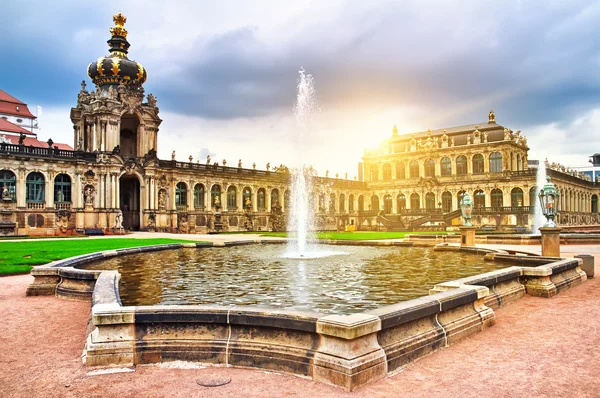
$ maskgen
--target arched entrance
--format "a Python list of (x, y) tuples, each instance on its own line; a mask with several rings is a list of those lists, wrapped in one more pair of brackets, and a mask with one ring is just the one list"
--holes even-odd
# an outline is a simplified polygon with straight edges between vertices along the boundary
[(128, 230), (140, 230), (140, 184), (138, 179), (136, 176), (124, 175), (119, 179), (119, 207), (123, 214), (123, 227)]
[(392, 214), (393, 203), (392, 196), (390, 195), (386, 195), (384, 198), (384, 214)]

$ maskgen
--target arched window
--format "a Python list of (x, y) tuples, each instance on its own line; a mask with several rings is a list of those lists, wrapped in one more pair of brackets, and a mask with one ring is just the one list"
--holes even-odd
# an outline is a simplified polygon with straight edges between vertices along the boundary
[(350, 212), (354, 212), (354, 195), (350, 194), (348, 198), (348, 211)]
[(451, 160), (449, 157), (445, 157), (441, 159), (441, 175), (444, 176), (451, 176), (452, 173)]
[(409, 170), (410, 178), (418, 178), (419, 176), (419, 165), (418, 161), (414, 160), (410, 162), (409, 166)]
[(13, 201), (17, 200), (16, 199), (16, 176), (12, 171), (8, 170), (0, 170), (0, 195), (2, 199), (9, 198)]
[(406, 196), (403, 194), (399, 194), (396, 199), (397, 201), (397, 212), (400, 213), (405, 209), (406, 209)]
[(497, 188), (491, 191), (491, 206), (494, 207), (503, 207), (503, 191)]
[(499, 152), (494, 152), (490, 155), (489, 164), (490, 172), (493, 173), (498, 173), (502, 172), (502, 154)]
[(442, 210), (445, 214), (452, 211), (452, 195), (449, 191), (444, 191), (442, 194)]
[(242, 195), (243, 195), (242, 201), (243, 199), (243, 208), (246, 209), (252, 209), (252, 192), (251, 188), (248, 187), (244, 187)]
[(325, 211), (325, 195), (323, 194), (319, 194), (318, 199), (318, 210), (321, 212)]
[(378, 180), (378, 176), (379, 170), (377, 165), (372, 165), (370, 168), (370, 180), (373, 182), (377, 182)]
[(479, 154), (475, 154), (472, 159), (473, 174), (483, 174), (484, 172), (484, 160), (483, 155)]
[(389, 194), (384, 196), (384, 213), (387, 214), (392, 214), (392, 211), (393, 203), (391, 195), (390, 196)]
[(211, 189), (211, 207), (215, 207), (217, 205), (221, 206), (222, 201), (221, 194), (221, 187), (218, 185), (213, 185)]
[(279, 190), (277, 189), (273, 189), (271, 192), (271, 207), (272, 209), (275, 205), (279, 204)]
[(364, 211), (364, 196), (362, 195), (361, 194), (358, 198), (358, 211)]
[(594, 194), (591, 198), (591, 212), (594, 213), (598, 213), (598, 195)]
[(290, 198), (290, 192), (289, 190), (285, 190), (284, 195), (284, 206), (285, 210), (289, 209), (290, 203), (291, 205)]
[(329, 199), (329, 201), (328, 208), (331, 213), (334, 213), (335, 211), (335, 207), (336, 197), (334, 193), (331, 193)]
[(229, 186), (227, 190), (227, 206), (228, 210), (236, 210), (237, 208), (237, 190), (235, 186)]
[(38, 202), (45, 202), (45, 192), (44, 190), (45, 186), (45, 182), (44, 177), (41, 173), (37, 172), (32, 172), (27, 176), (26, 181), (26, 202)]
[(341, 213), (345, 212), (345, 200), (346, 202), (345, 196), (344, 194), (340, 194), (339, 199), (339, 212)]
[(435, 199), (435, 194), (431, 192), (428, 192), (425, 197), (425, 202), (426, 200), (425, 206), (427, 210), (435, 210), (436, 206)]
[(485, 206), (485, 193), (483, 190), (479, 189), (474, 192), (474, 200), (473, 198), (474, 204), (474, 208), (484, 208)]
[(429, 159), (425, 161), (425, 177), (434, 177), (435, 175), (435, 162), (433, 159)]
[(532, 208), (529, 210), (533, 211), (538, 200), (538, 198), (537, 187), (534, 186), (530, 188), (529, 193), (529, 206)]
[(378, 212), (380, 207), (379, 197), (376, 195), (372, 195), (371, 200), (371, 210), (374, 211)]
[(186, 206), (187, 204), (187, 187), (185, 183), (184, 182), (180, 182), (176, 184), (175, 196), (175, 200), (176, 206)]
[(417, 193), (413, 193), (410, 197), (411, 205), (411, 209), (419, 209), (420, 207), (420, 197)]
[(406, 178), (405, 167), (404, 163), (402, 162), (400, 162), (396, 164), (396, 178), (397, 180), (404, 179)]
[(66, 174), (59, 174), (55, 177), (54, 184), (54, 199), (56, 203), (71, 203), (71, 178)]
[(264, 188), (260, 188), (257, 192), (257, 206), (258, 210), (262, 211), (266, 210), (266, 193)]
[(388, 181), (391, 180), (392, 176), (392, 174), (391, 165), (387, 163), (383, 165), (383, 179), (384, 181)]
[(466, 175), (467, 173), (467, 160), (466, 156), (462, 155), (461, 155), (456, 158), (456, 174), (459, 175)]
[(205, 192), (205, 188), (203, 184), (196, 184), (194, 187), (194, 207), (197, 208), (203, 208), (205, 207), (204, 198)]
[(523, 206), (523, 192), (521, 188), (516, 187), (511, 190), (511, 207), (519, 207)]

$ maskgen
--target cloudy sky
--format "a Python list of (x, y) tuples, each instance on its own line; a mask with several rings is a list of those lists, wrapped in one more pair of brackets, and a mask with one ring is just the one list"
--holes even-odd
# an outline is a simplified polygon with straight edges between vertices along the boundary
[[(231, 165), (241, 158), (246, 168), (256, 161), (257, 166), (310, 163), (323, 175), (326, 171), (354, 176), (363, 150), (389, 135), (395, 123), (402, 133), (487, 121), (488, 110), (495, 109), (497, 122), (527, 135), (531, 159), (548, 159), (573, 166), (587, 165), (587, 156), (600, 151), (600, 1), (565, 1), (431, 1), (275, 0), (166, 1), (144, 0), (89, 2), (63, 0), (55, 2), (28, 0), (3, 4), (4, 19), (0, 27), (6, 59), (0, 64), (0, 87), (28, 104), (34, 113), (37, 104), (42, 106), (40, 138), (73, 143), (69, 109), (75, 105), (82, 78), (91, 84), (86, 74), (87, 64), (106, 54), (112, 15), (120, 10), (127, 16), (131, 58), (145, 65), (149, 75), (145, 90), (157, 96), (163, 122), (159, 135), (159, 157), (168, 159), (173, 149), (181, 161), (192, 155), (203, 160), (209, 152), (214, 160), (226, 159)], [(294, 116), (298, 71), (301, 67), (314, 76), (319, 110), (308, 129), (297, 128)], [(298, 145), (302, 133), (304, 146)]]

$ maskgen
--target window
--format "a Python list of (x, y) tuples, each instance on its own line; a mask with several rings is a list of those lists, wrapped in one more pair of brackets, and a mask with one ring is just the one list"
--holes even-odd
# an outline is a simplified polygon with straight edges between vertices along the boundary
[(279, 204), (279, 192), (277, 189), (273, 189), (271, 192), (271, 208), (275, 207), (274, 206)]
[(18, 123), (22, 123), (23, 121), (23, 120), (19, 118), (20, 119), (16, 119), (17, 124)]
[(227, 192), (227, 204), (228, 210), (233, 210), (237, 209), (237, 191), (235, 186), (229, 186)]
[(435, 175), (435, 162), (433, 159), (429, 159), (425, 161), (425, 177), (434, 177)]
[(425, 199), (426, 201), (425, 206), (427, 210), (434, 210), (436, 207), (435, 198), (435, 194), (431, 192), (429, 192), (428, 194), (427, 192)]
[(360, 195), (358, 199), (358, 205), (359, 211), (364, 211), (364, 199), (363, 195)]
[(499, 152), (493, 152), (490, 156), (490, 161), (489, 159), (490, 167), (490, 172), (493, 173), (498, 173), (502, 172), (502, 154)]
[(457, 157), (456, 162), (456, 174), (459, 175), (466, 175), (467, 173), (467, 160), (466, 156), (462, 155), (461, 155)]
[(33, 172), (28, 175), (26, 179), (26, 202), (45, 202), (45, 194), (44, 189), (45, 183), (44, 178), (42, 174), (38, 172)]
[(523, 206), (523, 192), (521, 188), (513, 188), (511, 191), (511, 206), (514, 207), (519, 207)]
[(531, 210), (532, 212), (534, 207), (535, 209), (536, 203), (539, 199), (538, 198), (537, 188), (538, 187), (534, 186), (530, 188), (529, 193), (529, 205), (532, 209)]
[(411, 209), (419, 209), (420, 207), (420, 197), (417, 193), (413, 193), (410, 198), (411, 204)]
[(405, 167), (404, 163), (400, 162), (396, 164), (396, 179), (405, 179), (406, 177), (405, 171)]
[(419, 165), (418, 161), (414, 160), (410, 162), (409, 168), (410, 178), (418, 178), (419, 176)]
[(383, 165), (383, 179), (384, 181), (388, 181), (391, 180), (392, 175), (391, 174), (391, 165), (386, 163), (386, 164)]
[(354, 210), (354, 195), (349, 195), (348, 202), (348, 210), (349, 212), (353, 212)]
[(370, 178), (372, 182), (377, 182), (378, 180), (378, 166), (376, 165), (372, 165), (370, 168)]
[(485, 207), (485, 194), (483, 190), (476, 190), (474, 193), (474, 208), (481, 208)]
[(452, 211), (452, 195), (450, 192), (446, 191), (442, 193), (442, 208), (444, 213), (447, 213)]
[(257, 192), (257, 204), (258, 210), (260, 210), (264, 211), (266, 208), (266, 193), (264, 188), (260, 188)]
[(445, 157), (441, 159), (441, 175), (444, 176), (451, 176), (452, 173), (451, 160), (449, 157)]
[(9, 198), (13, 201), (17, 200), (16, 199), (16, 177), (14, 173), (8, 170), (0, 170), (0, 195), (2, 199)]
[(215, 207), (216, 206), (220, 207), (221, 205), (221, 187), (218, 185), (214, 185), (211, 189), (211, 207)]
[(384, 198), (384, 213), (387, 214), (392, 214), (393, 201), (391, 195), (386, 195)]
[(245, 187), (243, 191), (243, 208), (247, 209), (251, 209), (252, 207), (252, 192), (250, 188), (249, 187)]
[(194, 207), (197, 208), (203, 208), (205, 207), (204, 198), (205, 193), (205, 189), (203, 184), (196, 184), (194, 188)]
[(336, 197), (334, 193), (330, 194), (329, 202), (328, 207), (329, 211), (333, 213), (335, 212), (335, 207)]
[(406, 196), (403, 194), (399, 194), (396, 199), (397, 201), (397, 211), (399, 214), (402, 210), (406, 209)]
[(54, 199), (56, 203), (71, 203), (71, 181), (70, 177), (66, 174), (59, 174), (55, 177), (54, 184)]
[(494, 207), (503, 207), (503, 193), (500, 189), (496, 188), (491, 191), (491, 206)]
[(483, 155), (479, 154), (475, 154), (472, 159), (473, 174), (483, 174), (484, 172), (484, 160)]
[(185, 183), (184, 182), (180, 182), (176, 185), (175, 196), (175, 200), (176, 206), (186, 206), (187, 204), (187, 187)]
[(373, 195), (371, 198), (371, 210), (374, 211), (378, 212), (379, 210), (379, 198), (377, 195)]
[(345, 212), (345, 196), (344, 194), (340, 194), (339, 199), (339, 212), (341, 213)]

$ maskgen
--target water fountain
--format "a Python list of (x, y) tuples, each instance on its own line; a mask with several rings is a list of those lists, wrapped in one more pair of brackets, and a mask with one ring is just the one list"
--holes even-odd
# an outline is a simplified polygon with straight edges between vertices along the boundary
[(546, 182), (546, 166), (545, 162), (540, 161), (537, 168), (536, 179), (536, 194), (534, 210), (534, 218), (532, 234), (540, 234), (539, 228), (543, 226), (546, 221), (542, 211), (541, 205), (537, 197), (539, 190), (543, 187)]

